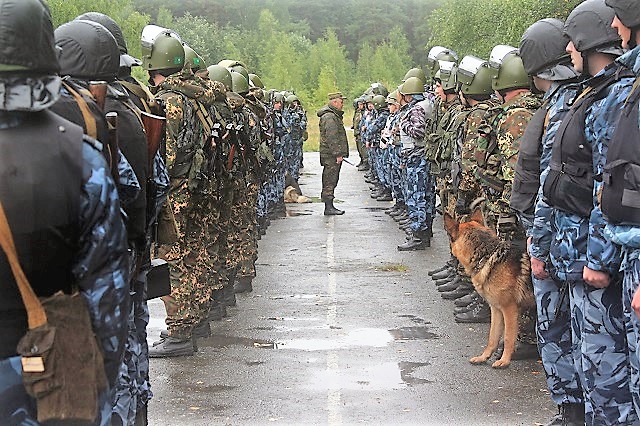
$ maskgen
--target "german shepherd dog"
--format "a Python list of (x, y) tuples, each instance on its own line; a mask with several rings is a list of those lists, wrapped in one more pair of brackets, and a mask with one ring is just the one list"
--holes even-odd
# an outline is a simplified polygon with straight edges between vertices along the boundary
[(518, 334), (518, 320), (520, 311), (535, 306), (530, 270), (530, 258), (525, 251), (499, 239), (493, 231), (485, 226), (480, 210), (476, 210), (468, 222), (460, 223), (446, 213), (444, 220), (445, 228), (450, 237), (452, 253), (463, 266), (469, 275), (476, 290), (489, 304), (491, 309), (491, 322), (488, 342), (482, 354), (470, 359), (471, 364), (480, 364), (486, 362), (494, 353), (504, 332), (504, 348), (501, 358), (492, 364), (492, 368), (506, 368), (510, 363)]

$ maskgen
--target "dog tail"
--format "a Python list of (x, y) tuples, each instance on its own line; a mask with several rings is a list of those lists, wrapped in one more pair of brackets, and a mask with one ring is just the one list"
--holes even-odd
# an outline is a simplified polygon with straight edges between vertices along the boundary
[(531, 267), (530, 258), (527, 252), (524, 252), (521, 257), (520, 272), (517, 278), (517, 301), (518, 305), (528, 307), (532, 306), (535, 302), (533, 294), (533, 286), (531, 276)]

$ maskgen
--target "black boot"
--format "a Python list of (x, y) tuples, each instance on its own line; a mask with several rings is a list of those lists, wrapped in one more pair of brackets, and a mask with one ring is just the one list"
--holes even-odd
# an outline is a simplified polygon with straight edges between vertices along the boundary
[(236, 307), (236, 299), (234, 289), (234, 285), (236, 278), (236, 270), (228, 270), (228, 282), (224, 285), (223, 290), (223, 304), (227, 307)]
[(391, 191), (387, 189), (381, 195), (376, 198), (377, 201), (382, 201), (380, 202), (387, 201), (393, 201), (393, 197)]
[(345, 213), (343, 210), (340, 210), (334, 207), (333, 203), (333, 199), (325, 201), (325, 204), (324, 215), (341, 215)]
[(149, 349), (149, 358), (155, 358), (174, 357), (183, 356), (192, 356), (194, 353), (194, 344), (192, 338), (181, 338), (169, 336), (153, 344)]
[(574, 426), (583, 425), (585, 419), (584, 404), (576, 403), (565, 403), (558, 406), (558, 414), (553, 417), (545, 426)]
[(397, 251), (407, 251), (424, 250), (428, 246), (425, 241), (420, 238), (420, 232), (412, 232), (406, 242), (402, 244), (397, 246)]
[(489, 305), (483, 300), (479, 300), (473, 308), (467, 312), (455, 315), (454, 318), (457, 323), (486, 323), (490, 322), (491, 318), (491, 313)]
[(252, 283), (252, 277), (244, 276), (243, 277), (239, 277), (234, 285), (234, 292), (237, 293), (253, 292)]
[(209, 321), (220, 321), (227, 316), (226, 307), (223, 302), (223, 289), (213, 290), (213, 298), (209, 313)]

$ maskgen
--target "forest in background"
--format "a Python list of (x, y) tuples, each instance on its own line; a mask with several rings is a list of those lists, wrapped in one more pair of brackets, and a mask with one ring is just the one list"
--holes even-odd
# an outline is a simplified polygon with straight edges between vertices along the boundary
[[(259, 75), (268, 88), (294, 90), (309, 110), (326, 103), (326, 94), (339, 89), (351, 98), (358, 96), (373, 82), (378, 81), (392, 88), (398, 85), (408, 68), (425, 65), (429, 47), (436, 45), (447, 46), (457, 51), (460, 57), (471, 54), (486, 58), (494, 44), (509, 44), (517, 46), (521, 35), (530, 24), (544, 17), (565, 18), (580, 0), (401, 0), (393, 2), (378, 0), (186, 0), (170, 2), (166, 0), (49, 0), (56, 27), (87, 11), (106, 13), (120, 24), (127, 40), (130, 53), (140, 58), (140, 34), (143, 27), (150, 23), (172, 28), (211, 65), (223, 59), (235, 59), (246, 63), (250, 71)], [(143, 73), (138, 69), (136, 76), (144, 78)]]

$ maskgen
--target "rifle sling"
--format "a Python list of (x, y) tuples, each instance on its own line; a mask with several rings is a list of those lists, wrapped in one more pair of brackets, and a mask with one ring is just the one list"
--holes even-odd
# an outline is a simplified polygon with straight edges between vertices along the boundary
[[(71, 93), (75, 100), (82, 114), (85, 123), (87, 135), (94, 139), (98, 140), (96, 119), (91, 112), (87, 103), (81, 95), (66, 82), (63, 81), (63, 84), (67, 90)], [(88, 92), (91, 97), (90, 92), (86, 91)]]

